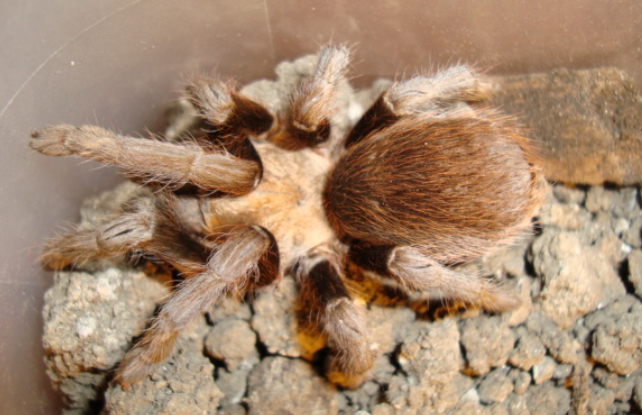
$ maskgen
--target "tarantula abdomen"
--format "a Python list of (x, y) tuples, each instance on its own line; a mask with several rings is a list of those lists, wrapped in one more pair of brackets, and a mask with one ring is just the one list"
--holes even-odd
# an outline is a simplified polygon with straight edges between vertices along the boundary
[(326, 186), (324, 198), (327, 213), (334, 226), (344, 235), (375, 245), (420, 245), (427, 254), (438, 261), (448, 263), (482, 256), (520, 230), (525, 228), (538, 207), (537, 184), (533, 179), (533, 154), (526, 140), (509, 127), (497, 122), (497, 117), (491, 113), (480, 113), (473, 118), (435, 119), (429, 113), (416, 117), (406, 118), (373, 133), (349, 148), (332, 171)]

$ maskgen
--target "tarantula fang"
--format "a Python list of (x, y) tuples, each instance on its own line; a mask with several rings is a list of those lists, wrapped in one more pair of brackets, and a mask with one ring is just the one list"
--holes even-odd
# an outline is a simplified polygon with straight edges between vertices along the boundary
[(167, 263), (185, 277), (117, 369), (116, 379), (124, 388), (147, 376), (167, 357), (180, 330), (229, 292), (244, 293), (275, 282), (286, 272), (296, 276), (300, 295), (310, 307), (310, 320), (318, 324), (332, 352), (327, 368), (331, 380), (350, 386), (359, 384), (373, 364), (375, 355), (361, 308), (353, 302), (344, 282), (346, 261), (394, 280), (409, 289), (429, 291), (430, 296), (479, 306), (494, 312), (510, 309), (519, 302), (510, 291), (479, 276), (461, 272), (451, 266), (473, 260), (508, 244), (528, 232), (542, 199), (533, 149), (526, 138), (520, 136), (509, 120), (495, 112), (474, 109), (469, 104), (487, 97), (488, 81), (466, 65), (455, 66), (430, 77), (418, 76), (386, 88), (345, 137), (335, 131), (331, 123), (339, 83), (344, 83), (350, 54), (348, 48), (329, 46), (321, 49), (315, 69), (292, 92), (288, 109), (276, 114), (237, 92), (231, 84), (215, 79), (197, 79), (185, 91), (207, 126), (200, 135), (176, 142), (122, 136), (99, 127), (62, 125), (44, 128), (33, 133), (29, 146), (43, 154), (59, 156), (74, 155), (121, 167), (128, 177), (156, 191), (133, 202), (127, 210), (92, 229), (79, 230), (49, 240), (41, 260), (46, 268), (59, 269), (76, 266), (86, 260), (139, 252)]

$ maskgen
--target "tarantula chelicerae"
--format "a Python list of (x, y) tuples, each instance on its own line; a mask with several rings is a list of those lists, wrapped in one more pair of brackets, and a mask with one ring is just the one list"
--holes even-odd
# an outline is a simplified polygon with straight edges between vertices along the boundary
[(481, 276), (464, 273), (451, 266), (483, 256), (526, 233), (542, 199), (531, 148), (506, 119), (493, 112), (472, 109), (468, 103), (485, 98), (488, 84), (470, 68), (458, 65), (431, 77), (417, 77), (394, 84), (384, 91), (345, 137), (333, 133), (330, 118), (336, 109), (337, 84), (344, 82), (350, 52), (344, 47), (326, 47), (320, 52), (315, 70), (292, 91), (289, 109), (277, 115), (235, 91), (229, 82), (199, 79), (188, 86), (187, 95), (208, 125), (201, 136), (174, 142), (127, 137), (93, 126), (50, 126), (35, 132), (29, 146), (45, 155), (76, 155), (120, 166), (130, 178), (153, 187), (153, 196), (140, 197), (128, 210), (93, 229), (75, 231), (48, 241), (43, 256), (44, 266), (58, 270), (89, 259), (139, 252), (170, 264), (185, 278), (161, 309), (137, 344), (127, 353), (115, 376), (124, 388), (149, 374), (169, 355), (178, 332), (228, 292), (247, 292), (277, 281), (284, 272), (295, 276), (301, 296), (310, 307), (310, 320), (318, 324), (332, 352), (327, 371), (356, 385), (371, 367), (375, 356), (361, 311), (351, 299), (343, 280), (346, 261), (394, 280), (409, 289), (428, 291), (431, 297), (480, 306), (491, 311), (504, 311), (519, 303), (513, 293)]

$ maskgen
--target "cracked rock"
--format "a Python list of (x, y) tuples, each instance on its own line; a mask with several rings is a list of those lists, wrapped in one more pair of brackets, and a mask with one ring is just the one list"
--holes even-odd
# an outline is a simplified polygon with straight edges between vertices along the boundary
[[(597, 361), (607, 366), (611, 371), (623, 375), (632, 374), (642, 363), (642, 304), (629, 295), (626, 300), (594, 313), (593, 320), (599, 321), (592, 336), (592, 343), (591, 356)], [(601, 321), (600, 314), (605, 314), (613, 317)]]
[(536, 273), (544, 279), (544, 287), (541, 294), (541, 310), (562, 329), (568, 328), (581, 316), (596, 309), (602, 304), (606, 304), (626, 292), (624, 287), (614, 268), (603, 254), (596, 248), (582, 244), (578, 233), (567, 231), (559, 231), (552, 228), (545, 228), (543, 233), (533, 243), (533, 263)]
[(105, 393), (105, 403), (104, 414), (168, 415), (181, 415), (204, 414), (215, 412), (223, 395), (213, 380), (214, 366), (203, 356), (197, 342), (189, 338), (191, 333), (185, 332), (179, 338), (173, 352), (170, 356), (152, 376), (146, 378), (131, 386), (127, 391), (123, 391), (119, 385), (113, 385)]
[(325, 380), (316, 374), (310, 365), (301, 360), (278, 357), (267, 357), (250, 373), (248, 385), (248, 403), (250, 408), (249, 415), (280, 415), (285, 413), (319, 415), (331, 415), (337, 413), (337, 393)]
[(45, 321), (43, 343), (47, 353), (46, 361), (50, 378), (63, 390), (68, 399), (67, 404), (69, 408), (85, 408), (91, 400), (99, 398), (99, 391), (106, 380), (106, 374), (117, 365), (131, 345), (131, 340), (144, 329), (147, 318), (151, 316), (158, 302), (166, 293), (165, 287), (140, 272), (129, 270), (125, 271), (115, 268), (108, 268), (93, 274), (81, 272), (59, 272), (55, 274), (55, 284), (46, 294), (43, 316)]
[(507, 361), (513, 347), (515, 340), (513, 332), (504, 323), (501, 317), (497, 316), (492, 316), (480, 315), (480, 316), (460, 322), (461, 338), (461, 343), (465, 353), (466, 365), (466, 369), (475, 375), (483, 375), (489, 372), (492, 367), (498, 367), (504, 365)]

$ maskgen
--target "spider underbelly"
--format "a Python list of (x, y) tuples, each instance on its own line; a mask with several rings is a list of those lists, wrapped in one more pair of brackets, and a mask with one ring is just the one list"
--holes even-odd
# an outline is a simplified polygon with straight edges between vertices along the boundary
[(329, 159), (318, 153), (310, 150), (290, 151), (255, 143), (264, 168), (262, 180), (254, 190), (244, 196), (211, 200), (208, 227), (209, 231), (215, 234), (217, 228), (232, 226), (257, 225), (264, 227), (272, 233), (278, 245), (282, 268), (287, 269), (299, 258), (320, 245), (337, 243), (337, 238), (327, 219), (322, 203), (322, 193), (330, 163)]

